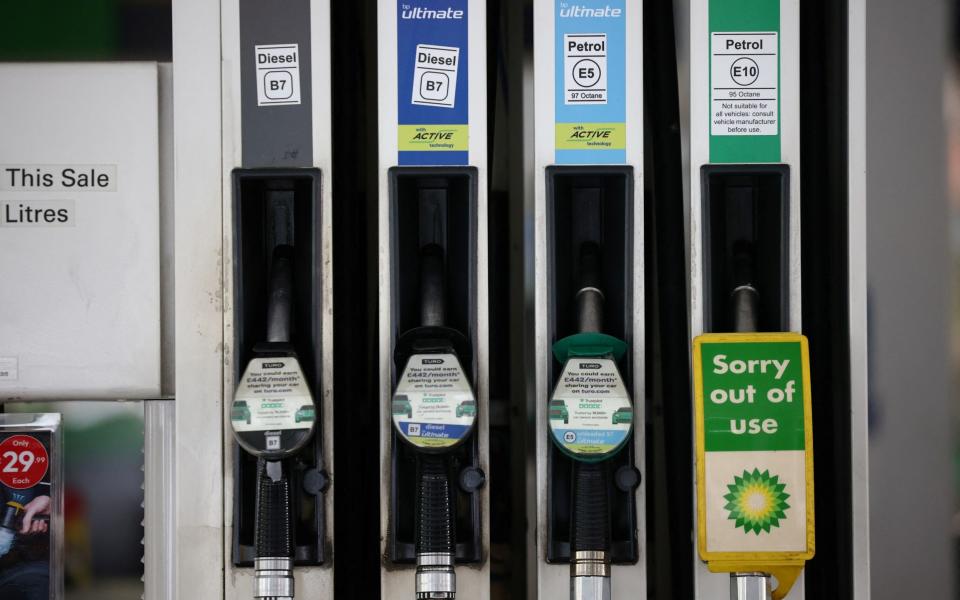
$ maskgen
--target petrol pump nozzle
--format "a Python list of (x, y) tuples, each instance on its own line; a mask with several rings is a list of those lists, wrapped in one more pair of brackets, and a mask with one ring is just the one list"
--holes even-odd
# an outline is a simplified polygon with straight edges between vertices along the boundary
[(397, 342), (396, 357), (405, 365), (392, 399), (393, 422), (399, 438), (413, 447), (416, 452), (418, 486), (416, 501), (415, 547), (416, 557), (415, 591), (417, 600), (453, 600), (456, 596), (455, 553), (455, 505), (449, 470), (448, 453), (467, 439), (474, 427), (477, 412), (476, 399), (459, 359), (470, 351), (467, 339), (460, 333), (446, 326), (444, 251), (440, 245), (430, 242), (420, 248), (420, 307), (421, 325), (404, 333)]
[[(610, 543), (608, 490), (610, 483), (605, 462), (577, 460), (574, 464), (572, 535), (570, 568), (572, 600), (609, 600), (611, 596), (610, 561), (609, 551)], [(579, 277), (580, 283), (576, 296), (576, 317), (580, 334), (601, 332), (603, 327), (603, 295), (600, 278), (600, 248), (596, 243), (588, 241), (581, 243), (579, 261)]]
[[(734, 243), (733, 250), (733, 289), (731, 293), (731, 303), (733, 331), (740, 333), (754, 332), (758, 330), (759, 316), (759, 293), (755, 285), (755, 258), (753, 244), (741, 240)], [(751, 572), (749, 573), (731, 573), (730, 584), (730, 600), (771, 600), (772, 596), (771, 578), (769, 574)]]
[[(456, 594), (454, 521), (450, 481), (445, 460), (438, 455), (418, 457), (418, 487), (416, 535), (416, 549), (417, 563), (415, 588), (417, 600), (439, 600), (454, 599)], [(444, 262), (442, 248), (436, 244), (428, 244), (421, 249), (421, 327), (443, 327), (446, 319)]]
[(258, 458), (257, 470), (254, 545), (256, 553), (254, 561), (254, 598), (265, 600), (288, 600), (294, 598), (294, 548), (290, 484), (283, 461), (307, 444), (315, 426), (315, 411), (311, 393), (290, 342), (293, 298), (293, 247), (280, 243), (274, 248), (271, 262), (266, 317), (266, 342), (254, 346), (254, 354), (243, 375), (234, 396), (231, 419), (235, 437), (242, 448)]

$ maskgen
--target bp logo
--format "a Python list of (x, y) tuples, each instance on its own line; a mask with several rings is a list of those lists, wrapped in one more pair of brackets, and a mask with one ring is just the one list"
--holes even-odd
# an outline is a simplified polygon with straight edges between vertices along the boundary
[(771, 476), (768, 470), (761, 473), (756, 467), (752, 472), (744, 471), (742, 476), (734, 476), (734, 484), (728, 484), (729, 493), (723, 497), (728, 501), (724, 509), (729, 511), (728, 519), (735, 521), (735, 528), (743, 528), (746, 535), (752, 531), (756, 536), (762, 532), (770, 533), (772, 527), (780, 528), (780, 521), (787, 518), (786, 511), (791, 506), (785, 501), (791, 496), (785, 492), (786, 484), (780, 483), (777, 475)]

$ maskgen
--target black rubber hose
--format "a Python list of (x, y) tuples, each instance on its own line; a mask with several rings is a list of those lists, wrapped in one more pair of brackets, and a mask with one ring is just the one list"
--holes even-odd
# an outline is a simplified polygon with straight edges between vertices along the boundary
[(574, 467), (573, 514), (573, 533), (572, 537), (573, 551), (609, 551), (610, 541), (608, 490), (609, 486), (606, 463), (588, 463), (577, 461)]
[(273, 251), (270, 272), (270, 282), (267, 311), (267, 342), (290, 342), (293, 296), (293, 247), (288, 245), (277, 245)]
[(418, 512), (416, 539), (416, 554), (433, 553), (454, 553), (454, 525), (451, 487), (445, 459), (441, 456), (422, 454), (418, 457), (418, 478), (419, 482), (417, 502)]
[(256, 507), (255, 549), (257, 558), (288, 558), (293, 556), (293, 541), (291, 517), (291, 506), (289, 480), (281, 473), (279, 480), (273, 480), (266, 472), (266, 460), (258, 459), (258, 493)]
[(444, 325), (446, 320), (445, 291), (444, 254), (443, 250), (438, 244), (427, 244), (421, 250), (421, 271), (420, 275), (421, 309), (421, 325), (439, 327)]
[(581, 244), (579, 265), (580, 273), (580, 287), (576, 295), (576, 307), (579, 332), (601, 332), (603, 328), (604, 306), (604, 298), (601, 288), (601, 253), (600, 248), (595, 242), (587, 241)]

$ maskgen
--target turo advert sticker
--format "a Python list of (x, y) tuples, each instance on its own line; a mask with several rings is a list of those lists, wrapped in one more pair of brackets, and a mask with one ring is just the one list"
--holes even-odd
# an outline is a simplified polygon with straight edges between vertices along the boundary
[(565, 452), (581, 459), (599, 459), (613, 454), (625, 444), (631, 431), (633, 422), (633, 411), (630, 399), (615, 362), (606, 358), (571, 358), (566, 364), (549, 403), (548, 412), (549, 427), (555, 443)]
[(457, 444), (471, 432), (477, 413), (477, 401), (457, 356), (450, 354), (416, 354), (409, 359), (393, 397), (391, 410), (394, 425), (402, 436), (413, 445), (423, 448), (448, 448)]
[(231, 412), (231, 424), (236, 432), (276, 430), (312, 429), (315, 418), (315, 407), (299, 363), (294, 357), (273, 357), (251, 359), (235, 394)]

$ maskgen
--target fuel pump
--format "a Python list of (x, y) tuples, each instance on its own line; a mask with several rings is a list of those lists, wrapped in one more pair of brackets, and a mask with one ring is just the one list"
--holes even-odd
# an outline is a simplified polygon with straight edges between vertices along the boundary
[(491, 596), (490, 502), (485, 483), (489, 468), (489, 332), (488, 167), (487, 3), (482, 0), (427, 1), (377, 0), (377, 22), (378, 240), (379, 346), (380, 533), (382, 561), (379, 586), (383, 600), (436, 599), (485, 600)]
[(616, 363), (626, 352), (626, 342), (602, 333), (604, 300), (600, 277), (600, 249), (594, 242), (581, 243), (579, 255), (580, 284), (575, 296), (578, 332), (554, 343), (554, 357), (565, 365), (550, 400), (549, 425), (553, 443), (574, 461), (571, 523), (570, 600), (607, 600), (611, 599), (610, 514), (608, 494), (611, 486), (608, 459), (620, 451), (630, 438), (633, 425), (632, 403)]
[(528, 496), (529, 519), (536, 519), (536, 537), (528, 548), (530, 565), (536, 565), (536, 591), (538, 598), (646, 598), (652, 554), (647, 550), (647, 489), (644, 482), (651, 464), (647, 453), (645, 291), (643, 33), (643, 9), (638, 4), (616, 0), (585, 0), (574, 4), (561, 0), (533, 0), (534, 141), (533, 254), (533, 359), (535, 367), (530, 374), (534, 398), (536, 487)]
[(293, 568), (295, 555), (294, 548), (293, 513), (289, 467), (284, 460), (297, 452), (310, 441), (315, 425), (315, 410), (313, 398), (290, 340), (291, 336), (293, 281), (293, 247), (280, 243), (273, 249), (269, 278), (269, 292), (267, 301), (266, 340), (253, 348), (253, 357), (248, 364), (234, 395), (231, 418), (235, 438), (242, 448), (257, 458), (254, 544), (255, 550), (254, 598), (275, 599), (294, 598)]
[(728, 596), (733, 600), (804, 599), (803, 568), (815, 553), (812, 402), (808, 342), (804, 335), (801, 250), (801, 117), (799, 4), (780, 0), (757, 0), (748, 12), (738, 3), (725, 0), (691, 0), (690, 5), (690, 285), (696, 456), (695, 491), (696, 536), (699, 559), (694, 567), (695, 599), (702, 600)]

